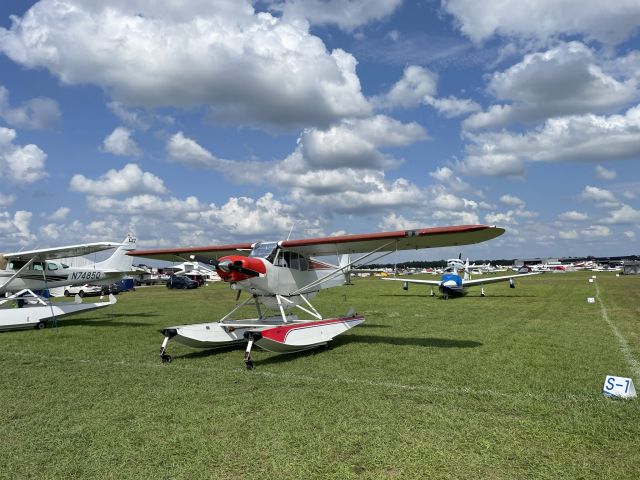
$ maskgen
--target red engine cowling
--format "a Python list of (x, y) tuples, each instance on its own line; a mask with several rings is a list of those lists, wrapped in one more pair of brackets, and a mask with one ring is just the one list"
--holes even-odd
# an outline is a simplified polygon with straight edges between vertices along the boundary
[(266, 268), (262, 260), (257, 258), (234, 255), (221, 258), (217, 264), (216, 271), (222, 280), (226, 282), (239, 282), (246, 279), (266, 274)]

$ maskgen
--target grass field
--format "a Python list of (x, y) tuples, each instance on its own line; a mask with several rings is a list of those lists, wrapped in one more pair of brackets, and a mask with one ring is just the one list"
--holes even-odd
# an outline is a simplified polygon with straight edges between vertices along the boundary
[[(367, 322), (337, 338), (328, 350), (280, 357), (254, 349), (255, 371), (245, 371), (241, 350), (197, 351), (170, 342), (173, 364), (161, 365), (158, 356), (162, 327), (213, 320), (232, 308), (235, 296), (226, 285), (213, 285), (193, 291), (168, 291), (163, 287), (151, 287), (120, 295), (116, 306), (60, 321), (59, 328), (0, 333), (0, 478), (13, 479), (140, 479), (481, 478), (503, 479), (524, 478), (640, 478), (640, 400), (619, 401), (601, 395), (605, 374), (631, 377), (640, 388), (640, 278), (599, 273), (595, 284), (586, 281), (593, 273), (544, 274), (520, 280), (515, 290), (502, 283), (488, 286), (485, 299), (477, 291), (463, 298), (446, 301), (428, 297), (428, 289), (413, 286), (405, 293), (397, 283), (358, 278), (356, 285), (322, 292), (314, 303), (325, 316), (344, 314), (352, 304)], [(587, 304), (588, 296), (597, 297), (596, 304)]]

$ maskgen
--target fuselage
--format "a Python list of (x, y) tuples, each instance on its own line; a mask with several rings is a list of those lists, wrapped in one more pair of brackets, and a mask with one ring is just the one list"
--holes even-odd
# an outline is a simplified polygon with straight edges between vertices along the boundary
[[(343, 285), (345, 281), (344, 274), (338, 273), (339, 267), (304, 256), (294, 252), (282, 250), (275, 244), (257, 244), (250, 256), (231, 255), (220, 258), (216, 270), (222, 280), (231, 284), (232, 289), (246, 291), (255, 296), (261, 303), (270, 308), (278, 305), (275, 296), (287, 297), (291, 304), (286, 302), (282, 305), (286, 308), (290, 308), (302, 302), (301, 293), (308, 299), (316, 295), (320, 289)], [(326, 278), (334, 273), (336, 277)]]
[(443, 295), (450, 296), (460, 296), (466, 293), (464, 289), (463, 279), (457, 274), (453, 273), (447, 273), (442, 276), (440, 281), (439, 290)]
[(9, 262), (6, 270), (0, 270), (0, 292), (17, 292), (24, 289), (39, 290), (69, 285), (98, 284), (108, 284), (121, 278), (122, 273), (117, 271), (93, 268), (86, 268), (70, 267), (58, 261), (49, 261), (34, 262), (27, 268), (21, 271), (15, 278), (11, 279), (27, 262)]

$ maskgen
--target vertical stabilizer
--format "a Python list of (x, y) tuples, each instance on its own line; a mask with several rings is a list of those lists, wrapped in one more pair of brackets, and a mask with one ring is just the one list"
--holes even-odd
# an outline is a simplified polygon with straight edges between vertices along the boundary
[(126, 253), (136, 249), (136, 238), (129, 234), (122, 243), (111, 256), (107, 260), (95, 264), (95, 268), (100, 269), (113, 270), (123, 272), (127, 272), (131, 271), (133, 258)]

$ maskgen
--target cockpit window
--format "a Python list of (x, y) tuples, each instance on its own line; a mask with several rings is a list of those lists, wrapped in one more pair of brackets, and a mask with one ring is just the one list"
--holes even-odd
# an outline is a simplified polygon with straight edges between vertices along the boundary
[(276, 242), (260, 242), (256, 243), (252, 251), (249, 256), (254, 257), (264, 258), (272, 262), (275, 256), (276, 251), (278, 246)]
[(56, 270), (58, 269), (58, 265), (54, 263), (48, 262), (46, 263), (47, 267), (47, 270), (53, 271), (51, 270)]
[(66, 269), (70, 267), (69, 266), (65, 264), (61, 263), (60, 265), (62, 269)]

